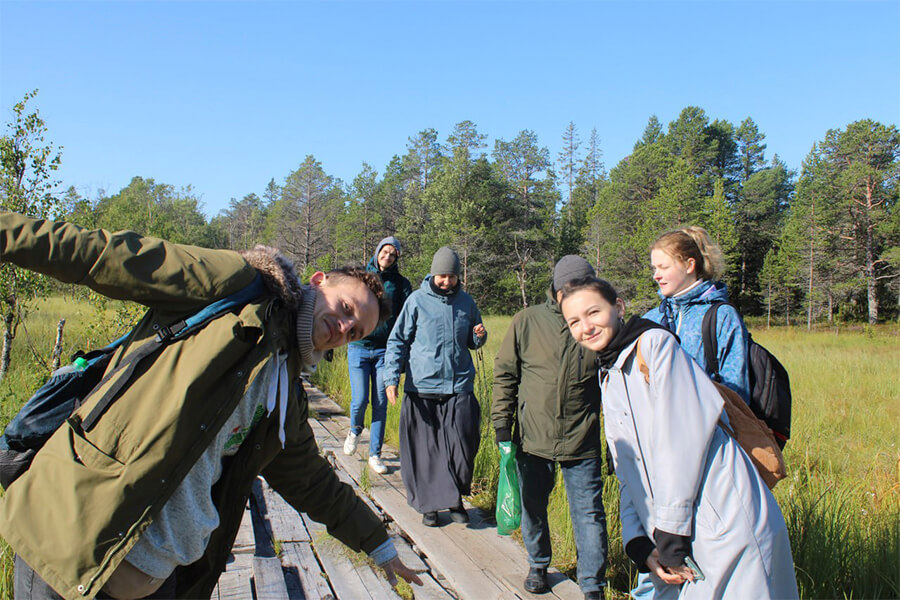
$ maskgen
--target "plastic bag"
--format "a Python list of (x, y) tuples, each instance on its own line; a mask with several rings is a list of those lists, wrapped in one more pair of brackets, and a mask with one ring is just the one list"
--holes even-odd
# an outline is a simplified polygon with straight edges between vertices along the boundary
[(521, 501), (515, 460), (516, 446), (511, 442), (499, 442), (500, 457), (499, 474), (496, 509), (497, 532), (502, 535), (509, 535), (521, 525)]

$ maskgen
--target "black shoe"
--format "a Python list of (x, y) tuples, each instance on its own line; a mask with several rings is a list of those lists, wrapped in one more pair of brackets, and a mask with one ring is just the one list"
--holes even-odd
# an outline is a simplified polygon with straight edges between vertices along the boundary
[(432, 511), (423, 514), (422, 521), (425, 526), (432, 527), (438, 527), (438, 516), (436, 511)]
[(584, 593), (584, 600), (604, 600), (604, 590), (599, 591), (592, 591)]
[(453, 522), (460, 523), (469, 523), (470, 519), (464, 507), (462, 505), (449, 509), (450, 517)]
[(531, 567), (527, 576), (524, 582), (524, 589), (530, 593), (539, 594), (546, 593), (549, 589), (547, 579), (547, 568)]

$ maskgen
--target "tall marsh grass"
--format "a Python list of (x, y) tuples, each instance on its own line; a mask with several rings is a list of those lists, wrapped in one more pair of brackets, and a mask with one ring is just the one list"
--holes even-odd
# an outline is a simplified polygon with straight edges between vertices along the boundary
[[(794, 396), (792, 438), (785, 451), (790, 476), (774, 490), (789, 529), (802, 598), (900, 598), (900, 447), (900, 332), (895, 324), (878, 327), (807, 332), (800, 328), (753, 329), (754, 338), (774, 352), (789, 370)], [(11, 371), (0, 385), (0, 426), (4, 426), (46, 376), (58, 319), (66, 317), (63, 359), (76, 350), (99, 347), (123, 333), (134, 308), (110, 302), (100, 304), (77, 297), (54, 298), (39, 303), (14, 342)], [(482, 442), (477, 458), (472, 500), (476, 505), (493, 510), (499, 464), (489, 417), (494, 358), (511, 318), (487, 316), (488, 344), (473, 356), (477, 370), (475, 393), (482, 407)], [(610, 538), (610, 565), (608, 576), (619, 598), (624, 596), (636, 573), (623, 553), (618, 516), (618, 487), (614, 476), (606, 477), (604, 495)], [(574, 575), (576, 557), (564, 486), (560, 476), (550, 502), (551, 531), (555, 566)], [(350, 393), (345, 350), (340, 349), (331, 363), (321, 363), (314, 376), (314, 381), (349, 411)], [(0, 538), (0, 599), (12, 598), (12, 551)], [(385, 442), (396, 446), (400, 406), (389, 407)]]

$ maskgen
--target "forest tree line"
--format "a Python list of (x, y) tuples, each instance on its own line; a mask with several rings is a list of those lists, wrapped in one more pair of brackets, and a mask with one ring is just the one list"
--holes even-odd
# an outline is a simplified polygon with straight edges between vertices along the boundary
[[(2, 139), (1, 207), (25, 213), (66, 219), (83, 226), (133, 230), (177, 242), (239, 250), (260, 243), (277, 246), (292, 259), (302, 276), (340, 265), (366, 263), (380, 239), (392, 233), (403, 242), (401, 269), (416, 286), (427, 273), (433, 251), (444, 244), (456, 248), (462, 258), (462, 281), (486, 313), (509, 313), (543, 300), (555, 260), (568, 253), (583, 254), (639, 311), (657, 302), (649, 264), (649, 245), (660, 233), (685, 225), (703, 225), (725, 251), (729, 269), (725, 278), (732, 300), (748, 315), (767, 315), (772, 323), (811, 323), (837, 320), (884, 321), (900, 314), (900, 217), (895, 209), (900, 187), (900, 134), (895, 126), (863, 119), (829, 131), (813, 146), (797, 174), (774, 153), (769, 156), (764, 134), (749, 116), (739, 124), (709, 117), (701, 107), (687, 107), (667, 126), (651, 115), (631, 154), (609, 170), (604, 166), (600, 137), (594, 129), (583, 139), (573, 122), (562, 133), (562, 150), (554, 157), (533, 131), (523, 130), (512, 140), (497, 139), (489, 149), (486, 136), (472, 121), (460, 121), (443, 140), (435, 129), (418, 131), (381, 171), (366, 163), (350, 183), (330, 175), (312, 153), (293, 171), (272, 177), (263, 194), (232, 198), (227, 209), (208, 220), (195, 192), (137, 176), (123, 189), (88, 199), (53, 178), (61, 159), (37, 110), (27, 108), (33, 92), (17, 105)], [(11, 287), (33, 279), (2, 265), (4, 298)], [(3, 300), (4, 315), (10, 314), (9, 300)]]

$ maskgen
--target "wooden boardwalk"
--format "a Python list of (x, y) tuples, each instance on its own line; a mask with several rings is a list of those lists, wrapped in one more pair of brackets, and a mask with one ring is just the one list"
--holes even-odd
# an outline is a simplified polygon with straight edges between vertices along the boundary
[[(583, 597), (576, 584), (557, 571), (550, 570), (551, 593), (538, 596), (526, 592), (521, 585), (529, 567), (524, 549), (511, 538), (498, 535), (488, 515), (467, 504), (471, 522), (467, 525), (450, 522), (446, 512), (440, 514), (442, 527), (432, 528), (422, 525), (421, 515), (407, 505), (396, 452), (385, 445), (381, 455), (390, 472), (382, 476), (371, 471), (367, 464), (368, 432), (363, 432), (356, 455), (345, 456), (342, 447), (350, 424), (342, 409), (317, 389), (306, 384), (310, 405), (310, 419), (321, 451), (335, 467), (339, 475), (379, 514), (387, 525), (403, 561), (418, 573), (425, 585), (412, 587), (415, 597), (422, 600), (553, 599), (577, 600)], [(213, 599), (321, 599), (358, 600), (399, 599), (386, 580), (382, 571), (326, 534), (325, 527), (296, 512), (261, 479), (255, 485), (232, 553), (233, 557), (213, 594)]]

